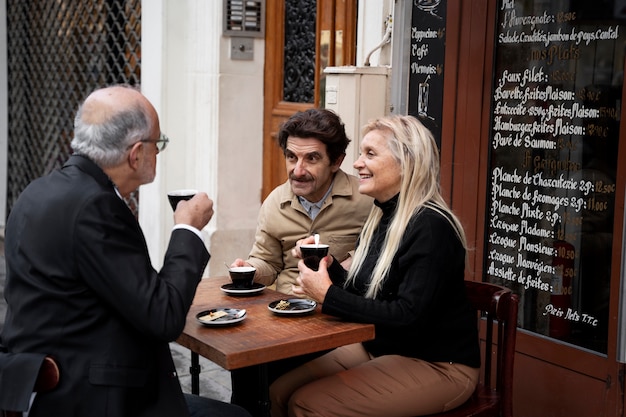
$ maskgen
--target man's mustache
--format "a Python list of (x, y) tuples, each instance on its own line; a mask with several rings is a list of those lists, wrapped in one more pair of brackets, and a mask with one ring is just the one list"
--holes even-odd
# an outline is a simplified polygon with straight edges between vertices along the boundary
[(301, 182), (310, 181), (312, 180), (312, 177), (308, 175), (300, 176), (298, 176), (291, 174), (290, 173), (289, 178), (290, 180), (301, 181)]

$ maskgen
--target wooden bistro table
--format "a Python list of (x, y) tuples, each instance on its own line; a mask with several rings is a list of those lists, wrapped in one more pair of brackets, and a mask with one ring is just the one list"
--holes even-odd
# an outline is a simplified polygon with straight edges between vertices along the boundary
[[(198, 355), (205, 357), (227, 370), (231, 370), (259, 364), (263, 385), (261, 391), (264, 411), (269, 415), (269, 398), (266, 363), (309, 353), (327, 350), (341, 346), (374, 339), (374, 325), (349, 322), (322, 313), (320, 304), (313, 312), (303, 315), (277, 315), (268, 309), (268, 304), (277, 300), (291, 298), (286, 295), (266, 288), (257, 295), (235, 296), (224, 293), (219, 287), (230, 282), (229, 278), (225, 276), (202, 279), (187, 317), (186, 326), (176, 342), (190, 349), (192, 353), (191, 377), (192, 381), (192, 393), (199, 394), (199, 374)], [(246, 319), (233, 325), (205, 326), (197, 321), (196, 316), (200, 312), (214, 308), (227, 308), (246, 309)]]

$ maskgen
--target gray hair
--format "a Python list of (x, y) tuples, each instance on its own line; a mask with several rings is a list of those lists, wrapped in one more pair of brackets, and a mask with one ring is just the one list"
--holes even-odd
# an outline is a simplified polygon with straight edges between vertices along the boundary
[(74, 122), (74, 136), (71, 145), (75, 153), (85, 155), (98, 165), (104, 168), (117, 165), (122, 161), (129, 147), (147, 137), (150, 132), (150, 123), (144, 108), (140, 105), (134, 106), (130, 109), (118, 112), (100, 124), (90, 124), (83, 121), (82, 116), (83, 104), (78, 109)]

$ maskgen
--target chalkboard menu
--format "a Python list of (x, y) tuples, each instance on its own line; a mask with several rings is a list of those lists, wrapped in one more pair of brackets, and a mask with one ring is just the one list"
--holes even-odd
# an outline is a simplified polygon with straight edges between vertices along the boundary
[(626, 35), (624, 19), (614, 1), (533, 1), (505, 0), (498, 3), (490, 136), (489, 199), (487, 203), (484, 269), (489, 281), (510, 287), (521, 296), (519, 324), (524, 329), (601, 353), (607, 353), (608, 313), (617, 164)]
[(413, 0), (411, 27), (408, 114), (419, 118), (431, 131), (438, 145), (441, 146), (441, 125), (443, 105), (443, 79), (445, 47), (446, 0)]

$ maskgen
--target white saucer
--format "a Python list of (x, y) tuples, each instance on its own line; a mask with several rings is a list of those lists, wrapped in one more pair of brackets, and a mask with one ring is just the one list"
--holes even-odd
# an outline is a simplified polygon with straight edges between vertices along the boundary
[(230, 284), (225, 284), (220, 287), (222, 291), (228, 294), (233, 295), (249, 295), (256, 294), (261, 292), (265, 289), (265, 285), (258, 283), (253, 283), (252, 287), (247, 289), (235, 288), (233, 283), (228, 283)]

